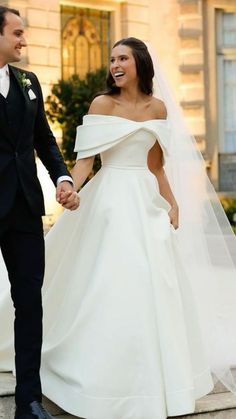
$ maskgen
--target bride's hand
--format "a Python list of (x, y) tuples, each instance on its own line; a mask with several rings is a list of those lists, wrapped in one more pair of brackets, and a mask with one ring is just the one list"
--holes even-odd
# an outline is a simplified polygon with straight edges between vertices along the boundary
[(60, 201), (59, 201), (63, 207), (72, 211), (78, 208), (80, 203), (80, 199), (76, 191), (69, 191), (67, 192), (62, 192), (60, 196)]
[(170, 222), (174, 228), (174, 229), (178, 229), (179, 225), (179, 213), (178, 206), (173, 206), (168, 213), (170, 220)]

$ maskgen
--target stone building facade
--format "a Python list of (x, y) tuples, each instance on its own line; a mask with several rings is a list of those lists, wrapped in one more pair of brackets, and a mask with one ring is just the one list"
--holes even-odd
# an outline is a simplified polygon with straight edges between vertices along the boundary
[[(86, 66), (99, 64), (101, 60), (106, 60), (109, 54), (109, 49), (113, 42), (121, 37), (132, 36), (151, 42), (156, 52), (163, 69), (183, 110), (192, 132), (195, 136), (199, 147), (204, 156), (209, 174), (216, 188), (221, 192), (229, 195), (236, 194), (236, 0), (230, 0), (100, 0), (5, 0), (0, 3), (19, 9), (26, 24), (26, 34), (28, 45), (21, 64), (23, 68), (36, 72), (42, 85), (45, 98), (50, 92), (51, 85), (69, 71), (73, 73), (73, 55), (78, 65), (76, 72), (85, 71)], [(75, 50), (71, 48), (70, 39)]]

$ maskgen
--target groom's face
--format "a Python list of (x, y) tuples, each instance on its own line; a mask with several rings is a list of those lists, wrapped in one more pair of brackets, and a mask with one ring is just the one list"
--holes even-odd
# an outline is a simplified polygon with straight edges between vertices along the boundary
[(23, 23), (21, 18), (13, 13), (7, 12), (5, 15), (5, 24), (3, 28), (3, 33), (0, 33), (0, 67), (4, 66), (5, 64), (13, 62), (20, 61), (21, 57), (21, 48), (26, 46), (26, 42), (24, 36), (24, 28)]

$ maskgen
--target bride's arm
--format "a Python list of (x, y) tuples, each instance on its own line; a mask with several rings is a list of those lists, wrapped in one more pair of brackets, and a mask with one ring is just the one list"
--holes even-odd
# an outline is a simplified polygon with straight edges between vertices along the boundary
[[(71, 172), (75, 186), (76, 190), (80, 188), (92, 170), (94, 161), (94, 156), (88, 158), (82, 159), (77, 161)], [(88, 110), (88, 114), (110, 114), (111, 106), (112, 102), (110, 97), (105, 95), (100, 95), (95, 98), (92, 102)]]
[[(78, 160), (77, 161), (71, 172), (74, 184), (75, 190), (78, 191), (85, 181), (92, 170), (95, 156), (90, 157)], [(111, 98), (104, 95), (102, 95), (95, 98), (92, 102), (88, 110), (88, 114), (108, 114), (111, 106), (110, 101), (111, 103)], [(110, 103), (110, 107), (108, 106)]]
[(94, 160), (94, 156), (90, 157), (78, 160), (77, 161), (75, 165), (71, 171), (71, 174), (73, 179), (75, 190), (77, 190), (78, 191), (87, 178), (91, 172), (93, 167)]
[(169, 211), (169, 215), (171, 223), (175, 229), (178, 228), (178, 222), (179, 224), (178, 215), (178, 207), (177, 203), (173, 194), (167, 178), (163, 166), (163, 154), (160, 146), (157, 141), (149, 152), (148, 157), (148, 166), (150, 171), (156, 176), (159, 186), (160, 194), (168, 201), (171, 206), (171, 210)]
[[(88, 177), (92, 170), (95, 156), (90, 157), (78, 160), (75, 165), (71, 171), (72, 179), (73, 177), (74, 187), (77, 192)], [(102, 95), (95, 98), (92, 102), (88, 110), (88, 114), (109, 114), (111, 107), (111, 98), (105, 95)]]
[[(78, 191), (90, 173), (92, 169), (94, 160), (94, 156), (91, 157), (82, 159), (77, 161), (71, 172), (72, 178), (73, 178), (74, 188), (75, 191)], [(73, 199), (74, 198), (74, 194), (68, 195), (68, 193), (62, 192), (60, 195), (58, 202), (60, 202), (65, 208), (70, 209), (77, 209), (79, 205), (79, 198), (77, 194), (76, 193), (77, 200), (75, 203)]]

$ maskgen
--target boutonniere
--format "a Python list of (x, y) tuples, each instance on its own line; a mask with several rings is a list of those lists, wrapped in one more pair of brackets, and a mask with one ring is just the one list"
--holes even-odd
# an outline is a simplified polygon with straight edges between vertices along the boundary
[(17, 76), (22, 88), (25, 89), (26, 87), (30, 87), (32, 84), (30, 80), (31, 79), (26, 78), (26, 74), (19, 71), (17, 75)]
[(18, 79), (23, 89), (28, 88), (28, 93), (30, 100), (32, 100), (36, 99), (36, 96), (32, 89), (30, 88), (32, 84), (29, 78), (26, 78), (26, 74), (21, 72), (18, 72)]

